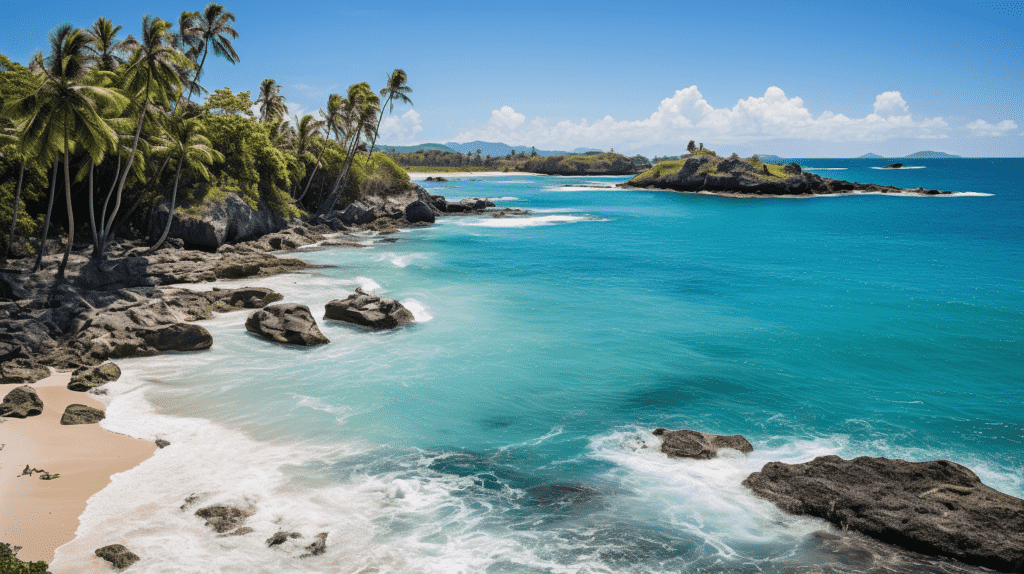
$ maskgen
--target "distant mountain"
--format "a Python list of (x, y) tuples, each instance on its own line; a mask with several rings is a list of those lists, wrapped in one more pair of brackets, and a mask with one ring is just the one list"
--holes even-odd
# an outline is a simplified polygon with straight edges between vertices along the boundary
[(885, 159), (884, 156), (879, 155), (872, 153), (868, 153), (863, 155), (856, 158), (854, 159)]
[(912, 159), (923, 159), (950, 158), (961, 158), (962, 156), (942, 152), (930, 151), (922, 151), (907, 155), (903, 158)]
[(592, 151), (604, 151), (597, 148), (576, 147), (578, 148), (573, 149), (572, 152), (575, 153), (580, 153), (580, 154)]
[(393, 150), (397, 153), (412, 153), (423, 150), (437, 150), (451, 152), (456, 151), (444, 145), (436, 143), (426, 143), (409, 146), (395, 146), (378, 144), (375, 149), (384, 150)]
[[(493, 157), (508, 155), (513, 150), (517, 153), (524, 152), (528, 154), (531, 153), (531, 146), (510, 146), (504, 143), (496, 142), (473, 141), (465, 143), (448, 142), (444, 145), (459, 153), (475, 153), (477, 149), (481, 149), (481, 155), (489, 155)], [(537, 152), (539, 156), (565, 155), (569, 155), (571, 152), (561, 151), (542, 150), (538, 149)], [(587, 151), (591, 148), (587, 148), (583, 151)], [(582, 153), (574, 151), (574, 153)]]
[(785, 159), (777, 155), (769, 154), (757, 154), (759, 158), (762, 162), (781, 162)]

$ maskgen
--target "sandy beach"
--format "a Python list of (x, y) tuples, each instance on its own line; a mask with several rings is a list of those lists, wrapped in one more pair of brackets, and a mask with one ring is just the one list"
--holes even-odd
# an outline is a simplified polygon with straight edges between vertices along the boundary
[(484, 177), (507, 176), (539, 176), (544, 174), (525, 172), (482, 171), (477, 172), (409, 172), (410, 180), (415, 181), (422, 181), (429, 177), (442, 177), (446, 178), (465, 177)]
[[(44, 404), (43, 414), (25, 419), (0, 418), (0, 499), (0, 540), (21, 547), (18, 557), (26, 561), (52, 561), (57, 548), (73, 539), (89, 498), (109, 484), (111, 475), (131, 469), (152, 455), (157, 448), (153, 442), (133, 438), (104, 430), (97, 424), (64, 426), (59, 422), (66, 407), (71, 404), (82, 404), (104, 410), (105, 405), (88, 394), (67, 390), (71, 373), (55, 373), (33, 385)], [(41, 480), (38, 475), (20, 476), (25, 465), (60, 475), (56, 480)], [(0, 386), (0, 394), (6, 395), (15, 385)]]

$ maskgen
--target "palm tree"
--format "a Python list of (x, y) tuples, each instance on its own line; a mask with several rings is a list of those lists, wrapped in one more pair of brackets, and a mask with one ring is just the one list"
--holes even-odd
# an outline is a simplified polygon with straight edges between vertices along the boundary
[(175, 100), (185, 79), (182, 74), (191, 66), (191, 62), (174, 48), (169, 30), (172, 24), (147, 14), (142, 21), (141, 41), (129, 36), (124, 42), (126, 48), (134, 51), (131, 60), (124, 66), (125, 71), (121, 78), (124, 91), (138, 96), (134, 106), (138, 108), (138, 118), (132, 148), (125, 167), (120, 175), (116, 192), (114, 206), (106, 227), (100, 232), (99, 251), (93, 255), (101, 260), (120, 206), (125, 183), (134, 163), (142, 130), (148, 111), (167, 106), (170, 101)]
[(379, 92), (381, 97), (386, 97), (385, 103), (381, 108), (379, 117), (377, 123), (373, 132), (371, 144), (367, 157), (369, 159), (372, 155), (380, 125), (382, 121), (385, 107), (389, 107), (389, 114), (393, 113), (393, 109), (396, 102), (403, 102), (411, 106), (413, 104), (411, 100), (407, 95), (413, 91), (407, 84), (407, 76), (404, 70), (400, 69), (395, 69), (389, 77), (385, 86)]
[(345, 163), (328, 197), (318, 207), (317, 214), (321, 215), (333, 209), (345, 188), (349, 172), (362, 135), (370, 136), (374, 129), (373, 121), (377, 116), (380, 106), (379, 97), (374, 93), (366, 82), (350, 85), (348, 92), (348, 96), (345, 100), (346, 104), (342, 107), (344, 122), (336, 128), (339, 134), (344, 134), (347, 154)]
[(219, 152), (213, 149), (211, 142), (205, 135), (202, 122), (196, 118), (187, 119), (175, 118), (171, 122), (169, 132), (163, 143), (169, 148), (169, 152), (177, 157), (177, 165), (167, 221), (160, 238), (147, 252), (153, 252), (160, 248), (168, 236), (174, 216), (176, 204), (176, 195), (183, 168), (187, 167), (190, 173), (206, 181), (211, 181), (212, 177), (207, 167), (215, 162), (224, 162), (224, 156)]
[(123, 43), (116, 42), (116, 37), (122, 26), (114, 26), (111, 21), (103, 17), (99, 17), (88, 31), (88, 36), (91, 41), (86, 47), (86, 51), (90, 54), (90, 58), (96, 62), (98, 69), (106, 71), (112, 71), (124, 64), (125, 60), (122, 56), (124, 49)]
[(68, 217), (68, 240), (63, 259), (58, 269), (57, 282), (63, 282), (64, 274), (74, 239), (75, 227), (71, 197), (70, 156), (71, 149), (85, 153), (93, 163), (100, 163), (106, 151), (114, 149), (117, 135), (102, 117), (104, 113), (119, 113), (127, 103), (127, 99), (109, 86), (110, 80), (106, 72), (90, 73), (87, 67), (86, 47), (90, 41), (90, 37), (70, 24), (62, 24), (50, 33), (50, 53), (45, 59), (38, 53), (33, 59), (44, 76), (42, 84), (35, 92), (15, 102), (12, 107), (13, 115), (21, 120), (24, 134), (23, 147), (28, 155), (50, 159), (55, 149), (63, 154), (65, 194)]
[[(197, 85), (200, 78), (205, 61), (211, 47), (212, 47), (215, 55), (224, 58), (234, 65), (240, 60), (231, 43), (231, 39), (236, 39), (238, 34), (231, 24), (236, 19), (233, 13), (225, 11), (223, 6), (212, 3), (207, 5), (203, 12), (194, 20), (193, 25), (197, 39), (197, 45), (202, 45), (202, 56), (199, 62), (192, 80), (192, 84)], [(191, 84), (185, 101), (190, 100), (193, 92)]]
[(259, 96), (255, 102), (260, 108), (260, 122), (265, 123), (279, 119), (283, 117), (287, 111), (284, 96), (280, 95), (281, 86), (277, 84), (275, 80), (269, 78), (262, 80), (259, 91)]
[[(314, 164), (313, 174), (310, 177), (310, 181), (319, 166), (320, 157), (326, 148), (326, 144), (322, 146), (319, 154), (314, 158), (309, 150), (312, 149), (313, 144), (325, 123), (324, 121), (317, 120), (313, 115), (307, 114), (300, 119), (296, 116), (295, 120), (296, 130), (295, 135), (296, 153), (300, 160), (307, 160), (312, 159)], [(294, 197), (296, 190), (293, 190), (292, 196)]]
[(331, 94), (328, 99), (327, 112), (320, 108), (319, 112), (323, 120), (317, 123), (320, 123), (325, 132), (325, 141), (314, 163), (314, 169), (308, 180), (302, 193), (296, 200), (301, 201), (306, 195), (318, 169), (322, 156), (327, 149), (329, 140), (332, 136), (337, 134), (337, 129), (342, 120), (343, 111), (347, 106), (347, 100), (338, 94)]

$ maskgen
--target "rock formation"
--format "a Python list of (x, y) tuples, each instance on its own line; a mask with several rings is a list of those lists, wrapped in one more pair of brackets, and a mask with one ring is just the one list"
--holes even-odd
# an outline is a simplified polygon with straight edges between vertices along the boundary
[[(195, 515), (206, 520), (205, 525), (213, 528), (215, 532), (222, 534), (234, 529), (239, 526), (248, 518), (254, 514), (253, 509), (244, 509), (226, 505), (215, 505), (202, 508), (196, 511)], [(186, 500), (186, 507), (188, 504), (188, 500)]]
[(139, 556), (130, 551), (124, 546), (120, 544), (113, 544), (95, 550), (95, 555), (109, 562), (117, 569), (125, 569), (137, 562), (140, 558)]
[(67, 388), (72, 391), (85, 392), (109, 382), (115, 381), (120, 378), (121, 372), (118, 366), (110, 361), (97, 366), (92, 366), (82, 367), (74, 371)]
[(410, 311), (393, 299), (379, 297), (365, 292), (361, 288), (357, 288), (355, 292), (345, 299), (331, 301), (326, 304), (324, 318), (344, 321), (377, 329), (389, 329), (414, 322), (414, 317)]
[(4, 398), (0, 406), (0, 417), (25, 418), (42, 414), (43, 407), (43, 403), (34, 389), (26, 385), (11, 390)]
[(247, 330), (257, 335), (274, 342), (306, 346), (314, 346), (330, 342), (320, 331), (307, 306), (295, 304), (275, 304), (256, 311), (250, 315), (245, 324)]
[(60, 425), (69, 425), (92, 424), (97, 423), (104, 419), (105, 415), (104, 411), (80, 404), (72, 404), (67, 406), (60, 420)]
[(690, 430), (682, 430), (672, 431), (662, 428), (658, 428), (652, 433), (662, 439), (661, 451), (671, 458), (681, 458), (708, 459), (715, 458), (719, 450), (725, 448), (738, 450), (743, 453), (748, 453), (754, 450), (751, 444), (741, 435), (719, 435)]
[(1009, 572), (1024, 572), (1024, 500), (1001, 493), (983, 484), (973, 472), (958, 464), (943, 460), (917, 463), (891, 459), (862, 457), (847, 461), (837, 456), (824, 456), (802, 464), (769, 463), (742, 482), (756, 494), (772, 502), (785, 512), (822, 518), (834, 524), (916, 552), (951, 557), (966, 563)]

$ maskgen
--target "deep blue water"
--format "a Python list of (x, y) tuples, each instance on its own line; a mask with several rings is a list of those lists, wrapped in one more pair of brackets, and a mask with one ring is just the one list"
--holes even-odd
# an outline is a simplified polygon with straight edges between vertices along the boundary
[[(886, 161), (810, 159), (799, 162), (825, 177), (973, 193), (956, 197), (841, 197), (747, 200), (612, 188), (627, 178), (480, 177), (424, 186), (450, 198), (493, 197), (499, 205), (534, 210), (529, 218), (452, 217), (387, 238), (364, 235), (368, 248), (309, 251), (301, 256), (323, 268), (252, 283), (271, 286), (322, 316), (323, 305), (361, 285), (409, 304), (420, 322), (392, 333), (375, 333), (328, 321), (320, 324), (332, 344), (308, 350), (273, 345), (245, 333), (244, 314), (227, 314), (205, 323), (216, 339), (210, 352), (124, 361), (107, 427), (173, 443), (92, 500), (79, 534), (100, 538), (116, 532), (148, 556), (139, 571), (213, 567), (224, 572), (778, 572), (867, 571), (814, 550), (807, 541), (824, 522), (785, 515), (739, 486), (740, 480), (769, 461), (803, 462), (823, 454), (953, 460), (973, 468), (988, 485), (1019, 497), (1024, 491), (1024, 160), (912, 160), (924, 169), (875, 170)], [(708, 461), (669, 460), (657, 450), (656, 426), (746, 435), (756, 452)], [(209, 492), (209, 500), (254, 505), (253, 535), (218, 540), (178, 505), (190, 492)], [(329, 532), (327, 555), (299, 560), (300, 542), (269, 550), (262, 540), (280, 528), (304, 533)], [(103, 519), (121, 516), (114, 530)]]

